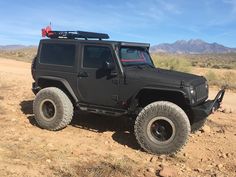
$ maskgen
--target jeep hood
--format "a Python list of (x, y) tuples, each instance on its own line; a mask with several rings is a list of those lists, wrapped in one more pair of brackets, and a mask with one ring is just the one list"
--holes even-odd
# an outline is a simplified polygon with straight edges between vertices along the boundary
[(148, 85), (152, 83), (152, 84), (156, 84), (166, 86), (173, 86), (178, 87), (181, 85), (188, 86), (193, 85), (191, 86), (196, 86), (201, 84), (205, 82), (206, 80), (204, 77), (186, 73), (175, 71), (162, 69), (156, 68), (147, 68), (143, 67), (145, 68), (131, 68), (127, 69), (127, 77), (131, 77), (134, 79), (139, 80), (142, 82), (146, 82)]

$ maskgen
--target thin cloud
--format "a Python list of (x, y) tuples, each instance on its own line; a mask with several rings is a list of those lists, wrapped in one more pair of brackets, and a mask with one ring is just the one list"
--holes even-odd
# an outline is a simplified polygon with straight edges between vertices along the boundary
[(236, 0), (223, 0), (224, 3), (229, 4), (230, 4), (230, 5), (232, 8), (232, 12), (235, 13), (236, 13)]

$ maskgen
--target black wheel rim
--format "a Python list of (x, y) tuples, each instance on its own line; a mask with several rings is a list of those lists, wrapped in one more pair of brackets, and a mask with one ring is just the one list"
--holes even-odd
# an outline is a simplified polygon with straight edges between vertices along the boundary
[(149, 138), (155, 143), (167, 143), (173, 140), (173, 139), (175, 135), (175, 128), (174, 124), (170, 119), (163, 117), (154, 117), (149, 123), (147, 129), (147, 133)]
[(44, 118), (46, 119), (50, 119), (54, 118), (56, 112), (56, 108), (54, 103), (50, 100), (45, 100), (42, 104), (41, 108), (41, 112)]
[(173, 132), (173, 130), (171, 126), (167, 121), (163, 120), (156, 120), (156, 121), (152, 123), (151, 128), (151, 132), (154, 137), (159, 141), (164, 141), (168, 140), (171, 136)]

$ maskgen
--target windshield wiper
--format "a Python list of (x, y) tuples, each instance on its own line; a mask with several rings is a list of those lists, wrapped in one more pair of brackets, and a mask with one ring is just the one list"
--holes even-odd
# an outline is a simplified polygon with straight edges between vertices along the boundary
[(141, 69), (143, 69), (143, 67), (139, 65), (125, 65), (128, 67), (133, 67)]
[(156, 67), (148, 63), (143, 63), (138, 65), (148, 66), (152, 68), (154, 68)]

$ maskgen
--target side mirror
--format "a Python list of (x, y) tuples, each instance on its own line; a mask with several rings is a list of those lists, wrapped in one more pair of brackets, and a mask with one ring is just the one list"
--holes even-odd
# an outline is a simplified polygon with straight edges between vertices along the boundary
[(102, 67), (106, 70), (111, 71), (115, 69), (115, 64), (107, 61), (104, 62), (104, 67)]

